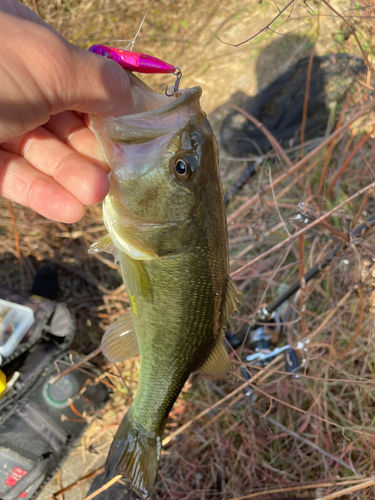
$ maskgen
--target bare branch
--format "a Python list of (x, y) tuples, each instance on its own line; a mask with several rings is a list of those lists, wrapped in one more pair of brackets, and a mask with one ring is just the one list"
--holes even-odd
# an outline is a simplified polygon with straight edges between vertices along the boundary
[[(256, 37), (261, 33), (269, 29), (270, 29), (270, 27), (283, 12), (285, 12), (290, 5), (294, 4), (294, 0), (292, 0), (280, 11), (279, 9), (279, 13), (272, 19), (270, 23), (269, 23), (257, 33), (246, 40), (237, 44), (233, 44), (226, 42), (222, 40), (217, 36), (215, 36), (221, 43), (234, 47), (238, 47), (250, 41)], [(288, 18), (289, 20), (289, 15)]]

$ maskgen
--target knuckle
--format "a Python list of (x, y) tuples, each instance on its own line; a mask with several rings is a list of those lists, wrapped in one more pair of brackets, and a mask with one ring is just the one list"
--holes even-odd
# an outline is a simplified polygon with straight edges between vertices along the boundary
[(71, 170), (75, 163), (77, 163), (77, 155), (73, 152), (71, 153), (70, 153), (59, 156), (54, 165), (52, 171), (52, 175), (54, 179), (58, 182), (59, 182), (59, 178), (64, 175), (64, 171), (69, 170), (67, 169)]
[(27, 204), (30, 208), (34, 208), (38, 203), (41, 197), (41, 185), (40, 180), (41, 179), (37, 178), (31, 182), (28, 187), (26, 195)]
[(18, 141), (18, 149), (17, 154), (20, 156), (26, 157), (32, 147), (35, 143), (35, 141), (42, 140), (44, 137), (44, 135), (42, 127), (39, 127), (31, 131), (25, 133)]

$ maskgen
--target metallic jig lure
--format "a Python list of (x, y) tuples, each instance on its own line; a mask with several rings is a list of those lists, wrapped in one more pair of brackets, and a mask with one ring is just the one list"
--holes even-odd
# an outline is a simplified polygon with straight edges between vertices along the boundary
[(88, 49), (90, 51), (113, 60), (129, 71), (134, 71), (139, 73), (152, 74), (159, 73), (168, 74), (172, 74), (176, 76), (176, 81), (174, 86), (173, 93), (178, 92), (179, 83), (182, 76), (181, 70), (179, 68), (150, 55), (128, 51), (121, 49), (107, 46), (99, 44), (95, 44)]

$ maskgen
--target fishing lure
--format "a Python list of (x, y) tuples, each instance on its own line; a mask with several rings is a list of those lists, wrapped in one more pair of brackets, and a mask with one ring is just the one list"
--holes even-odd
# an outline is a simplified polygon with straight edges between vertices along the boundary
[(167, 74), (172, 74), (176, 76), (176, 81), (174, 86), (173, 93), (178, 92), (179, 83), (182, 76), (182, 72), (179, 68), (152, 56), (146, 54), (133, 52), (117, 48), (107, 46), (99, 44), (95, 44), (88, 49), (90, 51), (113, 60), (119, 64), (125, 69), (141, 73), (152, 74), (158, 73)]

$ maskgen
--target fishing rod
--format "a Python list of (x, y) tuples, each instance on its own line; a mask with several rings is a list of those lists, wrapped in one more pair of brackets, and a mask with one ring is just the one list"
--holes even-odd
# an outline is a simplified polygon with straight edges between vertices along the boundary
[[(300, 370), (300, 363), (296, 351), (289, 344), (282, 347), (276, 347), (279, 341), (283, 329), (282, 320), (277, 312), (278, 308), (300, 289), (300, 279), (294, 283), (267, 306), (262, 307), (256, 312), (253, 322), (245, 324), (234, 336), (230, 331), (226, 331), (226, 338), (234, 350), (243, 344), (245, 338), (249, 338), (248, 343), (256, 353), (247, 356), (246, 361), (251, 364), (264, 366), (269, 363), (279, 355), (283, 353), (285, 361), (285, 372), (297, 374)], [(346, 242), (342, 242), (334, 249), (332, 253), (321, 262), (317, 264), (304, 275), (305, 282), (307, 283), (329, 265), (345, 246)], [(352, 233), (352, 237), (360, 237), (375, 225), (375, 213), (365, 222), (356, 227)], [(250, 374), (243, 365), (240, 372), (245, 380), (250, 380)], [(250, 389), (246, 388), (245, 393), (250, 393)]]
[(256, 166), (258, 163), (257, 161), (253, 161), (247, 167), (245, 171), (235, 183), (224, 196), (225, 207), (227, 207), (230, 202), (232, 197), (240, 190), (242, 189), (242, 188), (251, 176), (253, 176), (256, 172)]
[[(286, 371), (293, 373), (299, 372), (299, 362), (296, 353), (289, 345), (271, 350), (271, 345), (276, 345), (282, 331), (282, 322), (277, 312), (281, 305), (291, 298), (299, 289), (300, 289), (301, 283), (300, 279), (292, 284), (282, 293), (275, 298), (269, 305), (261, 307), (256, 313), (253, 322), (245, 324), (238, 333), (234, 335), (227, 330), (226, 337), (233, 348), (240, 347), (248, 334), (252, 348), (257, 352), (247, 357), (247, 361), (257, 364), (267, 364), (278, 355), (284, 352), (285, 356)], [(341, 242), (323, 261), (318, 263), (307, 272), (305, 273), (304, 278), (306, 284), (330, 265), (343, 249), (347, 242)], [(225, 205), (227, 206), (233, 197), (243, 186), (246, 183), (247, 179), (256, 173), (256, 162), (252, 162), (234, 185), (225, 196)], [(375, 214), (358, 226), (352, 231), (351, 236), (355, 238), (360, 237), (375, 225)], [(246, 378), (248, 375), (247, 371), (242, 375)]]
[[(298, 280), (266, 307), (262, 307), (257, 314), (257, 318), (262, 321), (266, 321), (272, 314), (276, 310), (295, 293), (300, 289), (300, 280)], [(317, 264), (304, 275), (304, 279), (306, 283), (309, 281), (329, 265), (345, 246), (345, 242), (342, 242), (334, 249), (332, 253), (323, 260), (323, 262)], [(372, 215), (367, 221), (359, 225), (352, 233), (353, 238), (361, 236), (375, 224), (375, 215)]]
[[(224, 196), (225, 207), (227, 207), (231, 200), (234, 195), (243, 188), (249, 178), (258, 172), (260, 166), (264, 160), (273, 158), (277, 154), (267, 153), (266, 155), (245, 159), (247, 158), (233, 158), (227, 157), (222, 159), (229, 160), (241, 160), (248, 163), (246, 170), (242, 173), (240, 177)], [(322, 138), (318, 138), (308, 141), (306, 141), (303, 145), (299, 145), (289, 149), (285, 150), (289, 158), (292, 158), (296, 156), (300, 153), (301, 147), (304, 147), (305, 151), (309, 151), (321, 143), (323, 139)]]

